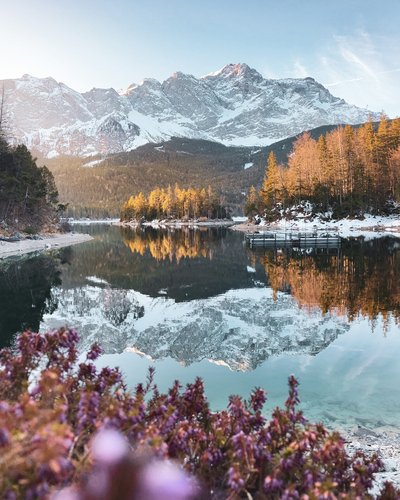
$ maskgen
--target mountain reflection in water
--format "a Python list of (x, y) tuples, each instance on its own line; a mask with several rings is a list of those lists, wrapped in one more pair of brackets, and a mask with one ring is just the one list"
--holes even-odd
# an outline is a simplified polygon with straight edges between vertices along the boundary
[(261, 250), (253, 251), (245, 246), (242, 235), (223, 228), (162, 230), (150, 228), (129, 229), (110, 226), (87, 226), (82, 229), (91, 233), (95, 240), (85, 244), (65, 249), (58, 255), (42, 255), (15, 261), (4, 261), (0, 271), (0, 288), (2, 293), (0, 330), (2, 346), (9, 344), (12, 335), (26, 327), (48, 329), (67, 324), (79, 328), (85, 349), (93, 341), (101, 341), (107, 352), (121, 352), (130, 347), (153, 358), (172, 357), (187, 365), (205, 358), (241, 370), (252, 370), (269, 357), (287, 352), (316, 354), (349, 329), (349, 324), (360, 315), (374, 321), (380, 317), (387, 323), (392, 320), (398, 323), (400, 314), (400, 261), (398, 240), (383, 238), (366, 242), (355, 240), (344, 241), (340, 249), (329, 253)]
[(35, 257), (13, 258), (0, 261), (0, 348), (10, 344), (16, 332), (26, 329), (38, 330), (44, 314), (53, 312), (58, 306), (51, 301), (51, 288), (61, 285), (61, 262), (67, 263), (68, 249), (64, 249), (57, 256), (53, 254), (43, 254)]

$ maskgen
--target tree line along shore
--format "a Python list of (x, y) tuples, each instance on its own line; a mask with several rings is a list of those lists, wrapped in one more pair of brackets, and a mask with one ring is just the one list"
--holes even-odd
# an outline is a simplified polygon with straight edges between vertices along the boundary
[(210, 219), (226, 219), (229, 215), (229, 209), (225, 206), (223, 197), (214, 192), (211, 187), (198, 189), (193, 188), (183, 189), (177, 183), (173, 189), (170, 185), (167, 189), (161, 188), (157, 188), (152, 190), (147, 197), (141, 192), (135, 196), (131, 196), (122, 207), (121, 214), (121, 221), (147, 221), (165, 219), (177, 219), (183, 221), (187, 221), (197, 219), (201, 219), (203, 222)]
[(271, 220), (275, 219), (290, 211), (290, 207), (298, 205), (307, 200), (312, 203), (316, 212), (331, 212), (333, 217), (360, 216), (367, 212), (374, 214), (388, 214), (399, 208), (400, 194), (400, 119), (388, 120), (383, 115), (377, 127), (370, 121), (358, 128), (349, 126), (339, 127), (321, 136), (317, 140), (312, 138), (309, 133), (305, 133), (296, 140), (286, 165), (279, 165), (274, 154), (270, 153), (262, 186), (259, 192), (253, 185), (249, 190), (244, 209), (246, 215), (251, 217), (257, 214)]

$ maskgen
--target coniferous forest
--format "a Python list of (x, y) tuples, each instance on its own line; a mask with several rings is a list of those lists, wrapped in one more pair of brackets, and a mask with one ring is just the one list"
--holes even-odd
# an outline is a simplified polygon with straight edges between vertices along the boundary
[(167, 189), (157, 188), (151, 191), (147, 197), (141, 192), (135, 196), (131, 196), (123, 206), (121, 212), (121, 220), (126, 221), (133, 220), (138, 221), (143, 219), (148, 220), (167, 218), (190, 220), (202, 217), (210, 219), (225, 218), (228, 216), (228, 211), (224, 206), (223, 199), (214, 192), (211, 187), (199, 189), (191, 188), (187, 189), (183, 189), (176, 185), (173, 189), (170, 185)]
[(27, 232), (35, 232), (58, 221), (57, 212), (61, 207), (58, 203), (58, 192), (52, 174), (46, 166), (38, 167), (29, 150), (23, 144), (12, 148), (4, 139), (0, 138), (0, 219), (5, 228), (9, 226)]
[(310, 200), (319, 211), (332, 210), (337, 218), (349, 215), (361, 215), (366, 212), (375, 213), (388, 213), (400, 199), (400, 119), (388, 121), (383, 115), (376, 129), (371, 121), (356, 129), (350, 126), (339, 127), (315, 140), (307, 132), (300, 136), (294, 144), (292, 153), (288, 159), (287, 165), (279, 165), (273, 152), (270, 153), (262, 187), (259, 192), (251, 186), (246, 202), (245, 211), (246, 215), (267, 212), (276, 207), (283, 208), (298, 204), (303, 200)]

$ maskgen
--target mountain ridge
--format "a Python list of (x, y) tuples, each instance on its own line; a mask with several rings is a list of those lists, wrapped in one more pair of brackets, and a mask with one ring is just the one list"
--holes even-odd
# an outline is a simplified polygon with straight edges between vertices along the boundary
[(26, 74), (19, 79), (4, 80), (0, 83), (4, 88), (10, 131), (15, 141), (24, 143), (47, 157), (52, 157), (65, 154), (83, 156), (115, 153), (132, 150), (146, 143), (165, 141), (174, 136), (215, 141), (225, 145), (244, 146), (266, 146), (316, 126), (359, 123), (379, 115), (349, 104), (342, 99), (333, 96), (326, 88), (311, 77), (299, 79), (266, 79), (254, 69), (245, 64), (228, 64), (216, 72), (198, 78), (178, 71), (162, 82), (148, 77), (138, 84), (132, 83), (122, 94), (111, 88), (106, 89), (94, 88), (87, 92), (80, 93), (50, 77), (39, 79)]

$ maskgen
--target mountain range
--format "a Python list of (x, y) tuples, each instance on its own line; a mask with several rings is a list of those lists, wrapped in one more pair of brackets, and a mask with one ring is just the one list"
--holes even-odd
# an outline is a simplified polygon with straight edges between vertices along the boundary
[(145, 79), (139, 84), (132, 84), (124, 91), (118, 92), (112, 88), (106, 89), (94, 88), (88, 92), (80, 93), (52, 78), (36, 78), (27, 74), (20, 78), (0, 81), (4, 94), (7, 123), (10, 136), (17, 142), (22, 142), (35, 151), (48, 158), (63, 155), (88, 156), (96, 154), (107, 154), (128, 151), (147, 143), (156, 143), (175, 137), (210, 140), (229, 146), (266, 146), (306, 130), (325, 125), (364, 123), (369, 117), (378, 118), (378, 114), (352, 105), (333, 95), (322, 85), (312, 78), (294, 79), (266, 79), (258, 72), (245, 64), (229, 64), (218, 71), (199, 78), (179, 72), (175, 73), (162, 83), (154, 79)]

